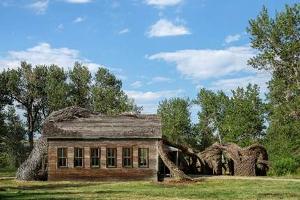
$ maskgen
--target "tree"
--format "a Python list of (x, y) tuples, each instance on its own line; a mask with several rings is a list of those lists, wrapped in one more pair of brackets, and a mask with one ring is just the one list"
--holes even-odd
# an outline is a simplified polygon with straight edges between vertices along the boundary
[[(300, 3), (289, 6), (287, 5), (282, 12), (277, 12), (274, 18), (271, 18), (266, 8), (263, 9), (256, 19), (251, 19), (247, 30), (250, 34), (251, 46), (258, 50), (258, 54), (249, 60), (249, 64), (255, 68), (267, 70), (272, 73), (272, 79), (269, 83), (270, 92), (268, 95), (269, 126), (267, 132), (267, 137), (266, 144), (270, 154), (270, 159), (274, 162), (274, 166), (275, 171), (280, 168), (280, 163), (284, 163), (284, 160), (289, 159), (289, 162), (294, 162), (295, 164), (290, 166), (299, 166), (300, 162), (300, 84)], [(293, 172), (297, 167), (291, 167), (288, 171)]]
[(264, 133), (265, 125), (264, 126), (265, 118), (265, 106), (260, 97), (259, 96), (259, 89), (257, 85), (253, 85), (249, 84), (245, 89), (239, 87), (235, 90), (232, 91), (232, 95), (227, 106), (222, 127), (224, 141), (229, 142), (233, 142), (243, 147), (248, 146), (254, 143), (260, 142), (264, 138), (265, 132)]
[(210, 145), (217, 140), (221, 143), (224, 142), (233, 142), (242, 146), (246, 146), (259, 141), (264, 137), (265, 108), (264, 104), (259, 96), (259, 90), (258, 86), (249, 84), (246, 88), (238, 88), (232, 91), (232, 97), (227, 96), (224, 92), (220, 91), (216, 93), (212, 91), (204, 89), (201, 89), (194, 103), (195, 103), (201, 106), (201, 110), (198, 114), (199, 120), (198, 126), (200, 135), (201, 147), (204, 148)]
[(92, 76), (90, 72), (87, 67), (77, 62), (74, 65), (73, 69), (69, 72), (70, 84), (69, 82), (70, 92), (70, 97), (71, 105), (74, 105), (85, 108), (90, 108), (90, 86), (92, 78)]
[(180, 98), (172, 98), (168, 100), (164, 100), (161, 102), (159, 104), (157, 113), (160, 115), (162, 123), (162, 132), (163, 136), (167, 138), (168, 140), (177, 144), (187, 143), (188, 138), (191, 136), (191, 122), (190, 118), (189, 105), (190, 105), (189, 100)]
[(91, 96), (92, 102), (91, 102), (93, 110), (101, 113), (108, 114), (113, 114), (128, 111), (132, 111), (134, 110), (139, 112), (139, 108), (134, 105), (134, 102), (129, 99), (122, 89), (122, 81), (116, 78), (115, 74), (110, 73), (108, 69), (103, 68), (99, 68), (96, 74), (94, 79), (94, 83), (91, 88)]
[(47, 68), (41, 65), (34, 68), (29, 64), (22, 62), (20, 68), (16, 69), (10, 69), (3, 72), (2, 76), (4, 76), (6, 81), (5, 83), (2, 83), (7, 91), (6, 98), (8, 98), (13, 102), (17, 103), (18, 108), (25, 110), (25, 114), (27, 125), (27, 132), (31, 149), (33, 148), (33, 144), (34, 132), (38, 130), (42, 116), (41, 118), (41, 111), (43, 110), (45, 102), (45, 90), (44, 90), (46, 82), (45, 78), (47, 73)]
[(52, 65), (48, 68), (48, 72), (46, 80), (46, 86), (45, 91), (46, 89), (47, 104), (46, 108), (47, 110), (47, 114), (60, 109), (67, 107), (70, 103), (70, 99), (68, 96), (69, 92), (69, 87), (66, 81), (67, 79), (67, 75), (64, 70), (65, 69), (58, 67), (60, 66)]
[(203, 149), (211, 145), (218, 137), (218, 141), (222, 142), (222, 124), (224, 120), (225, 111), (228, 104), (229, 99), (224, 92), (220, 91), (216, 93), (212, 91), (202, 88), (199, 92), (196, 99), (195, 98), (194, 103), (200, 106), (202, 110), (198, 114), (199, 123), (198, 124), (200, 136), (201, 148)]
[(88, 68), (76, 62), (73, 69), (67, 75), (64, 69), (54, 65), (49, 66), (40, 65), (33, 67), (25, 62), (22, 62), (20, 67), (16, 69), (9, 69), (0, 73), (0, 111), (4, 105), (15, 103), (19, 109), (23, 110), (25, 114), (27, 132), (31, 150), (33, 147), (34, 134), (40, 131), (41, 125), (44, 119), (53, 111), (74, 105), (108, 114), (113, 114), (128, 111), (135, 111), (140, 112), (141, 108), (135, 105), (133, 100), (129, 99), (122, 89), (122, 82), (118, 79), (106, 69), (100, 67), (95, 77), (94, 83), (92, 85), (92, 76)]
[(3, 133), (3, 138), (5, 151), (9, 156), (12, 163), (10, 164), (14, 166), (14, 167), (18, 167), (23, 161), (24, 157), (24, 147), (23, 142), (25, 138), (26, 132), (26, 131), (23, 124), (20, 119), (17, 115), (14, 107), (13, 106), (9, 106), (7, 112), (5, 113), (6, 117), (6, 124), (6, 131), (4, 135)]

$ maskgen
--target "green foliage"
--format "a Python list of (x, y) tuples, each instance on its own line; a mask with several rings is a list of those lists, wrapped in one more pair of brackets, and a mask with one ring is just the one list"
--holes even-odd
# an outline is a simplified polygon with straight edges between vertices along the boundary
[(265, 143), (270, 154), (270, 160), (275, 163), (274, 170), (279, 172), (280, 175), (292, 170), (287, 169), (287, 171), (283, 170), (284, 163), (288, 163), (285, 158), (293, 160), (300, 160), (300, 75), (300, 58), (299, 54), (300, 50), (300, 3), (290, 6), (287, 5), (282, 12), (277, 12), (275, 17), (271, 18), (266, 8), (264, 8), (256, 19), (250, 20), (248, 31), (251, 36), (251, 46), (258, 50), (258, 54), (249, 60), (249, 64), (255, 68), (267, 70), (272, 72), (272, 79), (269, 83), (270, 92), (268, 95), (269, 128), (268, 126), (266, 141)]
[(157, 113), (160, 115), (162, 123), (162, 133), (164, 137), (170, 141), (180, 144), (185, 143), (190, 139), (191, 135), (191, 125), (189, 109), (189, 100), (178, 98), (172, 98), (168, 100), (164, 100), (161, 102), (159, 104)]
[(228, 103), (225, 111), (224, 120), (222, 124), (222, 134), (224, 141), (229, 142), (233, 142), (242, 146), (248, 146), (254, 143), (258, 143), (264, 138), (265, 134), (264, 130), (266, 127), (264, 126), (265, 118), (265, 106), (260, 97), (259, 96), (259, 89), (257, 85), (253, 85), (249, 84), (246, 89), (242, 88), (238, 88), (232, 92), (232, 96)]
[(198, 114), (199, 124), (200, 141), (203, 148), (207, 147), (217, 140), (221, 140), (223, 142), (233, 142), (242, 146), (246, 146), (259, 141), (264, 135), (265, 106), (259, 96), (259, 90), (257, 86), (249, 84), (246, 89), (242, 88), (238, 88), (232, 92), (232, 97), (228, 97), (224, 92), (220, 91), (216, 93), (205, 89), (201, 89), (194, 103), (198, 104), (201, 108), (201, 110)]
[(288, 174), (295, 173), (299, 165), (295, 159), (291, 157), (279, 157), (278, 159), (273, 161), (272, 164), (272, 169), (273, 169), (275, 174), (279, 176)]
[[(52, 112), (65, 107), (75, 105), (107, 114), (113, 114), (128, 111), (133, 111), (140, 112), (142, 108), (135, 105), (133, 100), (128, 98), (122, 89), (122, 82), (106, 69), (100, 68), (95, 76), (93, 84), (91, 73), (86, 66), (79, 63), (74, 63), (74, 68), (67, 73), (61, 67), (54, 65), (49, 66), (41, 65), (33, 67), (25, 62), (22, 62), (20, 67), (16, 69), (9, 69), (0, 73), (0, 110), (6, 105), (14, 103), (25, 112), (24, 116), (26, 119), (26, 128), (31, 148), (33, 148), (33, 140), (35, 132), (40, 132), (42, 121)], [(0, 120), (0, 130), (4, 122)]]
[(14, 107), (10, 106), (9, 106), (7, 110), (4, 114), (5, 119), (4, 122), (4, 128), (0, 133), (0, 143), (1, 155), (0, 162), (3, 167), (17, 167), (23, 162), (24, 154), (24, 147), (23, 142), (25, 138), (26, 130), (25, 132), (24, 126), (17, 115), (16, 114)]
[(91, 93), (92, 104), (93, 110), (106, 114), (113, 114), (128, 111), (132, 111), (134, 107), (134, 103), (129, 100), (127, 96), (122, 89), (122, 84), (121, 80), (117, 79), (114, 74), (110, 73), (108, 69), (103, 68), (99, 68), (95, 76), (93, 86), (91, 87), (92, 95)]
[(214, 142), (221, 139), (220, 137), (222, 130), (222, 126), (224, 119), (225, 112), (228, 104), (229, 99), (224, 92), (220, 91), (216, 93), (206, 89), (202, 88), (199, 92), (196, 99), (195, 98), (194, 103), (200, 106), (202, 110), (198, 114), (199, 123), (198, 126), (200, 137), (200, 141), (202, 149), (203, 149), (209, 146)]
[(41, 111), (43, 110), (45, 102), (45, 93), (44, 89), (46, 84), (46, 80), (45, 80), (47, 72), (46, 66), (37, 66), (34, 68), (29, 64), (22, 62), (20, 67), (16, 69), (10, 69), (6, 71), (2, 72), (2, 76), (4, 76), (6, 81), (1, 83), (6, 89), (5, 97), (9, 99), (13, 102), (17, 103), (17, 106), (25, 111), (26, 122), (27, 128), (27, 132), (31, 148), (33, 148), (33, 144), (34, 132), (40, 128), (41, 118), (42, 120)]
[(11, 161), (10, 156), (7, 152), (1, 152), (0, 155), (0, 168), (6, 168), (10, 166), (11, 165)]
[(48, 71), (46, 79), (46, 84), (45, 91), (47, 100), (47, 104), (46, 108), (48, 113), (67, 107), (70, 103), (69, 104), (70, 99), (68, 95), (69, 95), (69, 87), (66, 81), (67, 79), (67, 75), (63, 68), (59, 68), (61, 67), (55, 65), (51, 65), (48, 69)]
[(73, 68), (69, 73), (69, 77), (71, 81), (69, 85), (70, 87), (70, 95), (71, 105), (76, 105), (85, 108), (90, 108), (90, 93), (89, 93), (92, 76), (90, 72), (87, 67), (77, 62), (76, 62)]

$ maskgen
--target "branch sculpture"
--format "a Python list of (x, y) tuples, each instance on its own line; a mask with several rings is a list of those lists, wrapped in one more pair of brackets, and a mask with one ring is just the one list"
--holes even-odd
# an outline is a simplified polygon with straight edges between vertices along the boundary
[[(222, 154), (227, 160), (230, 174), (240, 176), (245, 176), (266, 175), (268, 168), (268, 155), (266, 149), (261, 145), (255, 144), (245, 148), (242, 148), (237, 145), (232, 143), (226, 144), (220, 144), (216, 143), (201, 152), (183, 145), (173, 143), (164, 139), (159, 142), (158, 149), (159, 155), (164, 163), (170, 170), (174, 178), (181, 180), (194, 180), (184, 172), (202, 174), (221, 175), (223, 165)], [(94, 113), (82, 108), (76, 107), (70, 107), (59, 111), (54, 112), (45, 120), (42, 131), (42, 136), (35, 145), (27, 160), (21, 165), (17, 171), (16, 178), (19, 180), (35, 180), (39, 179), (47, 174), (47, 170), (41, 170), (43, 157), (47, 154), (47, 136), (54, 134), (70, 134), (74, 135), (79, 134), (76, 132), (63, 130), (57, 126), (55, 122), (67, 121), (78, 118), (93, 118)], [(188, 157), (192, 159), (192, 163), (187, 167), (194, 168), (185, 171), (181, 169), (172, 162), (168, 154), (164, 149), (164, 145), (175, 147), (180, 150), (183, 155), (182, 158)]]

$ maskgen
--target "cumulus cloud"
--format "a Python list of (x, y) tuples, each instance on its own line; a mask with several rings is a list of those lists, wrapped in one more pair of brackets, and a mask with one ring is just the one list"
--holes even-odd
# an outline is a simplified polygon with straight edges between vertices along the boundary
[(127, 28), (125, 28), (121, 30), (117, 33), (121, 35), (124, 34), (129, 33), (131, 31)]
[(78, 17), (74, 19), (73, 22), (74, 23), (79, 23), (85, 21), (85, 18), (83, 17)]
[(183, 0), (145, 0), (145, 2), (146, 4), (154, 6), (159, 8), (163, 8), (167, 6), (174, 6), (179, 4), (183, 2)]
[(148, 37), (158, 37), (175, 36), (186, 35), (191, 34), (189, 30), (185, 26), (181, 25), (177, 25), (170, 21), (165, 19), (160, 19), (154, 24), (150, 27), (148, 32), (147, 33)]
[(84, 64), (93, 72), (97, 70), (99, 66), (104, 66), (92, 62), (87, 59), (80, 57), (80, 53), (78, 50), (67, 48), (54, 48), (48, 43), (40, 43), (40, 44), (22, 51), (9, 51), (5, 57), (0, 57), (0, 70), (4, 68), (15, 68), (19, 66), (21, 61), (25, 61), (34, 65), (44, 64), (47, 65), (56, 64), (67, 69), (72, 67), (76, 61), (80, 62)]
[(217, 50), (213, 49), (183, 50), (172, 52), (163, 52), (148, 56), (148, 59), (153, 60), (162, 60), (171, 63), (175, 63), (177, 70), (183, 75), (188, 78), (196, 80), (202, 80), (211, 78), (215, 78), (243, 71), (247, 71), (252, 70), (247, 64), (247, 60), (255, 55), (254, 49), (246, 46), (239, 46), (237, 47), (231, 47), (224, 49)]
[(234, 35), (228, 35), (225, 39), (225, 43), (229, 44), (230, 43), (240, 40), (241, 36), (240, 34), (236, 34)]
[(43, 14), (45, 13), (47, 9), (49, 4), (49, 0), (37, 0), (27, 6), (29, 7), (29, 8), (33, 10), (36, 14)]
[(234, 78), (220, 79), (213, 82), (212, 83), (209, 88), (213, 90), (222, 90), (228, 93), (232, 90), (236, 89), (238, 87), (246, 87), (249, 83), (253, 84), (257, 84), (260, 88), (261, 94), (268, 92), (267, 83), (271, 78), (271, 74), (270, 74), (266, 72), (258, 72), (251, 75), (244, 76), (242, 77)]
[(141, 85), (143, 85), (141, 81), (136, 81), (130, 84), (130, 86), (134, 88), (139, 88), (143, 86)]
[(157, 108), (159, 101), (164, 100), (162, 99), (180, 96), (182, 96), (184, 91), (180, 89), (177, 90), (173, 90), (153, 91), (145, 91), (147, 92), (133, 90), (129, 90), (125, 91), (126, 93), (129, 97), (134, 99), (138, 106), (143, 106), (143, 112), (146, 113), (156, 113)]
[(247, 46), (235, 46), (217, 50), (213, 49), (183, 50), (172, 52), (163, 52), (146, 57), (151, 60), (162, 60), (169, 63), (174, 63), (178, 72), (188, 79), (192, 79), (197, 85), (198, 89), (203, 86), (201, 81), (206, 81), (206, 85), (209, 89), (218, 90), (222, 90), (229, 92), (239, 86), (241, 87), (245, 87), (250, 83), (260, 86), (262, 94), (267, 92), (267, 83), (272, 75), (265, 72), (255, 70), (251, 67), (247, 65), (247, 60), (256, 54), (255, 50)]
[(157, 76), (155, 77), (154, 77), (147, 83), (148, 85), (156, 83), (169, 83), (173, 80), (170, 78), (161, 76)]

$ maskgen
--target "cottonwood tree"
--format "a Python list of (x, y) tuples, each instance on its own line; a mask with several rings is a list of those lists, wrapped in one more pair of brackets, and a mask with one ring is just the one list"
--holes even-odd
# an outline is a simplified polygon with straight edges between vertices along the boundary
[(75, 105), (80, 107), (87, 108), (89, 109), (91, 105), (90, 104), (90, 89), (91, 85), (92, 77), (91, 73), (87, 67), (77, 62), (76, 62), (72, 70), (70, 70), (69, 75), (70, 81), (69, 85), (70, 89), (70, 101), (71, 105)]
[(194, 102), (201, 106), (201, 110), (198, 114), (199, 122), (199, 132), (201, 140), (201, 146), (204, 148), (212, 144), (213, 142), (218, 141), (222, 143), (234, 142), (242, 146), (246, 146), (262, 140), (264, 135), (265, 110), (265, 106), (260, 97), (259, 96), (259, 90), (258, 86), (249, 84), (245, 89), (239, 87), (235, 90), (232, 90), (232, 95), (228, 96), (223, 91), (215, 92), (202, 88), (198, 94), (197, 98)]
[(122, 81), (116, 78), (115, 74), (110, 73), (108, 69), (103, 68), (99, 68), (94, 78), (93, 84), (91, 87), (91, 99), (92, 109), (95, 111), (106, 114), (114, 114), (123, 112), (128, 111), (135, 111), (140, 112), (138, 107), (134, 105), (133, 101), (131, 101), (122, 89)]
[[(50, 65), (52, 66), (48, 67), (48, 71), (46, 79), (46, 87), (45, 89), (47, 102), (46, 103), (46, 113), (47, 115), (52, 112), (66, 107), (71, 104), (70, 101), (69, 92), (70, 94), (70, 88), (68, 84), (67, 85), (67, 80), (68, 76), (64, 69), (56, 65)], [(76, 86), (73, 86), (73, 90), (74, 88)]]
[(33, 147), (34, 134), (39, 132), (41, 127), (42, 121), (52, 112), (59, 109), (74, 105), (101, 112), (105, 114), (114, 114), (126, 111), (130, 111), (141, 112), (141, 107), (136, 106), (133, 100), (129, 99), (122, 89), (122, 82), (106, 69), (101, 68), (97, 71), (92, 84), (92, 75), (87, 67), (79, 63), (75, 63), (73, 68), (67, 74), (62, 67), (54, 65), (48, 66), (40, 65), (33, 67), (25, 62), (22, 62), (20, 67), (16, 69), (9, 69), (0, 73), (0, 110), (5, 105), (14, 103), (19, 109), (23, 110), (26, 121), (26, 127), (31, 150)]
[(198, 113), (198, 121), (199, 119), (198, 127), (200, 136), (200, 140), (202, 149), (206, 148), (216, 141), (222, 142), (222, 124), (224, 120), (225, 111), (228, 104), (229, 99), (224, 92), (220, 91), (216, 93), (212, 91), (202, 88), (197, 95), (197, 98), (193, 102), (201, 107), (201, 109)]
[(157, 112), (160, 117), (161, 117), (162, 129), (162, 133), (164, 137), (170, 141), (176, 144), (185, 144), (191, 135), (191, 125), (190, 114), (189, 109), (190, 103), (188, 99), (176, 98), (172, 98), (168, 100), (167, 99), (160, 102), (158, 108)]
[(15, 109), (12, 105), (7, 108), (7, 110), (5, 113), (5, 131), (1, 136), (3, 152), (10, 156), (9, 157), (10, 165), (14, 167), (18, 167), (23, 161), (24, 160), (26, 155), (24, 149), (25, 151), (24, 143), (26, 132), (24, 125), (21, 121), (19, 117), (16, 113)]
[(224, 141), (229, 142), (233, 142), (243, 147), (248, 146), (252, 144), (261, 142), (265, 135), (265, 105), (262, 100), (259, 96), (260, 94), (258, 86), (249, 84), (246, 88), (242, 88), (238, 87), (237, 89), (232, 91), (232, 96), (229, 101), (226, 108), (223, 122), (222, 123), (222, 128)]
[(41, 65), (34, 68), (29, 64), (22, 62), (20, 67), (16, 69), (10, 69), (6, 71), (2, 72), (2, 74), (5, 78), (6, 81), (1, 83), (5, 87), (7, 91), (5, 96), (11, 100), (11, 101), (16, 103), (18, 108), (23, 110), (25, 113), (27, 129), (27, 132), (29, 140), (30, 148), (34, 148), (33, 147), (34, 132), (38, 130), (40, 124), (41, 118), (41, 113), (45, 105), (45, 96), (46, 96), (44, 88), (46, 87), (46, 79), (47, 71), (46, 67)]
[[(250, 20), (247, 30), (250, 35), (251, 46), (258, 50), (258, 54), (249, 60), (249, 64), (255, 68), (262, 70), (266, 70), (272, 73), (272, 78), (269, 84), (270, 93), (268, 94), (269, 106), (269, 127), (267, 131), (267, 146), (270, 153), (270, 157), (274, 164), (275, 168), (279, 169), (288, 163), (291, 171), (295, 171), (296, 166), (300, 164), (300, 85), (300, 4), (298, 3), (290, 6), (288, 4), (283, 11), (279, 12), (272, 18), (265, 7), (256, 18)], [(283, 160), (287, 161), (285, 164)]]

